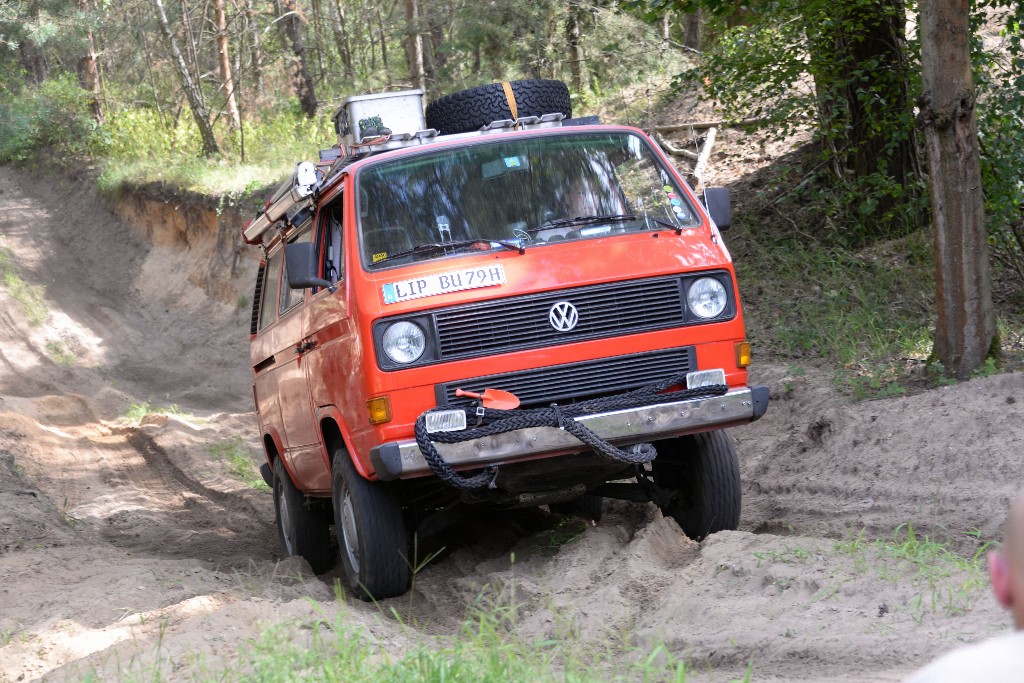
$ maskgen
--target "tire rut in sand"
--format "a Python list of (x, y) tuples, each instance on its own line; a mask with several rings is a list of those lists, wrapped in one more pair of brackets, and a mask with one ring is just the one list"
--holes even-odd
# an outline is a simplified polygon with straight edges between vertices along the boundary
[(273, 559), (276, 546), (273, 535), (272, 506), (268, 496), (258, 497), (257, 493), (237, 486), (230, 489), (219, 488), (201, 480), (202, 475), (178, 463), (147, 429), (126, 429), (125, 442), (140, 458), (127, 462), (112, 475), (120, 495), (133, 500), (107, 515), (100, 533), (106, 542), (123, 549), (175, 559), (190, 558), (231, 568), (245, 567), (252, 563)]

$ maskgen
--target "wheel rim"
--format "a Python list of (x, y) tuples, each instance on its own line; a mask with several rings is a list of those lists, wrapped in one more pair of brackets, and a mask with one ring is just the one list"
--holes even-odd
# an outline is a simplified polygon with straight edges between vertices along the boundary
[(358, 534), (354, 511), (349, 490), (346, 486), (343, 492), (343, 496), (341, 508), (341, 521), (344, 549), (350, 565), (355, 573), (359, 572)]
[(275, 495), (277, 500), (279, 521), (282, 541), (286, 555), (290, 556), (294, 555), (294, 540), (292, 537), (291, 513), (287, 498), (284, 494), (283, 489), (283, 485), (279, 480), (275, 488)]

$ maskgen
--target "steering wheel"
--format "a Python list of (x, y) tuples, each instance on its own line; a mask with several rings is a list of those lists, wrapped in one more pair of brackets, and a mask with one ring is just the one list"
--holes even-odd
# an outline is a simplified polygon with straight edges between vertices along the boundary
[(527, 231), (520, 228), (516, 228), (512, 231), (514, 237), (523, 240), (524, 243), (528, 243), (532, 242), (532, 238)]

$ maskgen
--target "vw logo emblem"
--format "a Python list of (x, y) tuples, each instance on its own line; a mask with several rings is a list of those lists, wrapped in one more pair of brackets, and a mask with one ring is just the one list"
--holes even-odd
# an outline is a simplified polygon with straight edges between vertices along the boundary
[(561, 332), (568, 332), (575, 328), (579, 320), (578, 312), (575, 306), (566, 300), (553, 304), (549, 311), (549, 322), (554, 329)]

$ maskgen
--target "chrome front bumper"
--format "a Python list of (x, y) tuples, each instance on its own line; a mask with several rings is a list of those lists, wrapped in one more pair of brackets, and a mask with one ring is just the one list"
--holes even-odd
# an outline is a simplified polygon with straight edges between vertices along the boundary
[[(750, 387), (732, 390), (722, 396), (694, 399), (589, 415), (576, 419), (606, 440), (618, 445), (648, 442), (668, 437), (751, 422), (762, 416), (768, 407), (769, 393), (768, 387)], [(541, 455), (585, 451), (587, 447), (566, 431), (553, 427), (535, 427), (453, 444), (436, 444), (439, 453), (452, 467), (469, 468)], [(386, 443), (371, 449), (371, 459), (380, 480), (391, 480), (429, 473), (430, 469), (414, 439)]]

